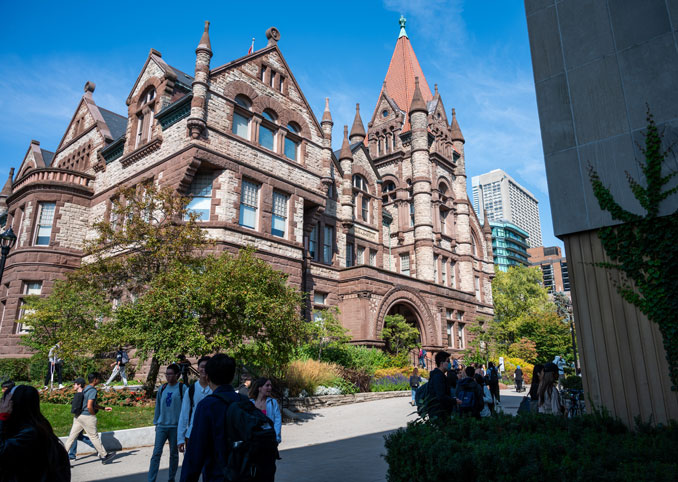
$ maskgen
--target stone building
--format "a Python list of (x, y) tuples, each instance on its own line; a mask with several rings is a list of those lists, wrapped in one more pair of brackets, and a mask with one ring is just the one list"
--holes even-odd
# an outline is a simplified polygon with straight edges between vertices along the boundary
[(213, 65), (208, 21), (197, 48), (193, 77), (169, 65), (159, 52), (152, 48), (127, 99), (128, 111), (121, 116), (96, 105), (94, 98), (95, 85), (90, 82), (55, 153), (44, 150), (33, 140), (15, 176), (0, 195), (7, 206), (7, 221), (19, 238), (9, 256), (1, 290), (0, 357), (26, 354), (17, 342), (21, 335), (22, 297), (29, 294), (49, 294), (54, 281), (81, 264), (83, 244), (94, 222), (110, 217), (111, 202), (120, 187), (149, 182), (176, 187), (179, 193), (192, 197), (190, 207), (200, 213), (200, 221), (220, 249), (233, 251), (245, 245), (256, 245), (257, 255), (289, 275), (289, 283), (311, 295), (306, 315), (310, 320), (312, 310), (336, 305), (355, 342), (378, 346), (385, 315), (400, 312), (419, 329), (423, 345), (430, 350), (441, 348), (464, 349), (467, 326), (479, 316), (492, 317), (491, 282), (493, 271), (490, 224), (481, 225), (467, 197), (463, 136), (452, 108), (450, 120), (436, 86), (432, 94), (401, 21), (401, 30), (391, 62), (366, 131), (357, 105), (353, 127), (343, 126), (341, 150), (332, 151), (333, 124), (328, 99), (320, 122), (314, 115), (278, 45), (279, 31), (270, 27), (267, 47), (219, 66)]

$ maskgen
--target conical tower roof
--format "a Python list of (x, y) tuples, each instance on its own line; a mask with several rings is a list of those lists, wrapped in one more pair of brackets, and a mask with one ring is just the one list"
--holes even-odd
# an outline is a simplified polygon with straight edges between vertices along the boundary
[[(405, 18), (401, 17), (400, 22), (400, 34), (395, 47), (387, 72), (384, 83), (388, 90), (388, 94), (403, 112), (408, 112), (415, 89), (415, 78), (419, 77), (419, 86), (424, 102), (432, 100), (433, 96), (405, 30)], [(380, 94), (384, 91), (384, 86)]]
[(356, 107), (356, 113), (354, 118), (354, 122), (351, 129), (350, 133), (349, 138), (351, 142), (360, 142), (364, 140), (366, 133), (361, 119), (360, 112), (359, 104), (357, 102)]
[(452, 110), (452, 119), (450, 127), (451, 135), (451, 141), (458, 141), (465, 142), (465, 140), (462, 133), (456, 118), (456, 112), (454, 108)]

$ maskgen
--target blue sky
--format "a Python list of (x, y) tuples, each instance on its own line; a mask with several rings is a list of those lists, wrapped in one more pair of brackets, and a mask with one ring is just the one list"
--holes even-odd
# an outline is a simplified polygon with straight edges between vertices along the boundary
[(18, 167), (32, 138), (39, 140), (44, 149), (55, 150), (89, 79), (97, 84), (94, 98), (98, 105), (125, 115), (125, 101), (151, 47), (159, 50), (168, 63), (192, 75), (196, 48), (205, 20), (211, 20), (212, 68), (244, 55), (255, 36), (255, 49), (266, 46), (265, 29), (275, 25), (281, 32), (280, 48), (317, 117), (321, 118), (325, 97), (330, 97), (335, 143), (340, 143), (342, 125), (352, 123), (356, 101), (360, 103), (364, 123), (371, 117), (399, 32), (398, 19), (402, 13), (407, 19), (407, 31), (430, 87), (437, 83), (446, 109), (456, 108), (458, 120), (466, 140), (465, 150), (469, 190), (471, 177), (501, 167), (539, 198), (544, 245), (563, 245), (553, 234), (523, 2), (499, 0), (408, 0), (321, 2), (270, 2), (261, 0), (257, 2), (127, 2), (5, 2), (0, 9), (0, 108), (4, 123), (0, 133), (0, 176), (4, 179), (11, 166)]

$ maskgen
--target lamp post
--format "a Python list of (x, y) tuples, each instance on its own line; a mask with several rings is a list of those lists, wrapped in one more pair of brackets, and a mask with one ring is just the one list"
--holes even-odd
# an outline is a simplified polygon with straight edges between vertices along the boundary
[(1, 284), (5, 266), (7, 256), (11, 248), (15, 245), (17, 238), (13, 231), (11, 227), (0, 235), (0, 284)]

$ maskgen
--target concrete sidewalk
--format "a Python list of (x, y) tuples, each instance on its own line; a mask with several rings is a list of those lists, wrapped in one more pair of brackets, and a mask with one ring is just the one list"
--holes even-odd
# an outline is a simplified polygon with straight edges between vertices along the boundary
[[(329, 482), (374, 482), (386, 480), (387, 465), (382, 456), (385, 452), (383, 436), (417, 418), (415, 408), (409, 405), (410, 398), (392, 398), (383, 400), (319, 409), (311, 413), (301, 414), (303, 418), (298, 422), (283, 425), (282, 432), (281, 455), (276, 476), (276, 482), (318, 481)], [(152, 446), (120, 451), (110, 465), (102, 465), (95, 454), (78, 457), (72, 470), (72, 481), (142, 482), (146, 481)], [(506, 413), (515, 414), (524, 394), (520, 394), (507, 390), (501, 390), (502, 407)], [(166, 445), (160, 465), (159, 481), (167, 480), (169, 457)], [(180, 455), (180, 466), (177, 481), (180, 473), (183, 455)]]

